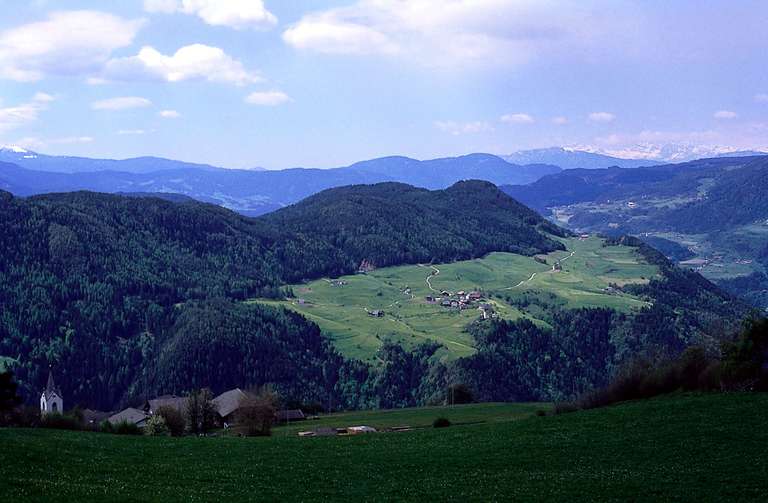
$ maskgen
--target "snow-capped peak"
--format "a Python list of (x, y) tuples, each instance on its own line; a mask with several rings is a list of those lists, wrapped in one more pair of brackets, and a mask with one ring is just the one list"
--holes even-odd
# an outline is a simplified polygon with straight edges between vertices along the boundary
[(29, 151), (21, 147), (14, 145), (8, 145), (0, 147), (0, 152), (10, 152), (24, 154), (30, 153)]

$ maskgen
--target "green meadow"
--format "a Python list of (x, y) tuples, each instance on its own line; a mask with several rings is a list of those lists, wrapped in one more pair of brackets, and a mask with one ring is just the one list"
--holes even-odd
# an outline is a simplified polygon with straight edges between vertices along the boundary
[[(446, 264), (414, 265), (384, 268), (362, 275), (345, 276), (334, 280), (327, 278), (292, 286), (296, 298), (283, 301), (256, 300), (295, 310), (317, 323), (340, 351), (347, 356), (375, 362), (376, 351), (388, 339), (408, 346), (429, 340), (437, 341), (446, 347), (444, 358), (457, 358), (474, 353), (473, 340), (466, 330), (467, 325), (481, 316), (476, 303), (471, 309), (461, 310), (448, 308), (426, 302), (426, 296), (439, 295), (440, 291), (482, 291), (498, 316), (505, 319), (528, 318), (535, 322), (546, 323), (541, 314), (541, 309), (516, 307), (514, 298), (546, 296), (566, 308), (595, 307), (609, 307), (626, 312), (645, 306), (643, 300), (610, 288), (611, 284), (620, 286), (632, 283), (646, 282), (658, 273), (656, 267), (644, 263), (632, 246), (604, 246), (603, 240), (593, 237), (583, 240), (577, 238), (563, 239), (568, 251), (554, 252), (539, 258), (546, 260), (546, 265), (530, 257), (506, 253), (492, 253), (483, 258)], [(384, 310), (384, 317), (371, 317), (368, 311)], [(554, 270), (553, 266), (559, 262), (562, 270)]]
[[(482, 407), (488, 407), (488, 420), (438, 429), (428, 428), (404, 433), (374, 433), (356, 436), (303, 438), (275, 431), (271, 438), (128, 437), (105, 434), (34, 429), (0, 429), (0, 500), (12, 502), (187, 501), (484, 501), (765, 501), (768, 497), (768, 430), (765, 415), (768, 405), (768, 394), (732, 394), (676, 395), (556, 416), (516, 415), (514, 407), (502, 413), (498, 404), (474, 405), (482, 421)], [(427, 416), (443, 415), (443, 411), (429, 410)], [(368, 422), (377, 422), (373, 412)]]

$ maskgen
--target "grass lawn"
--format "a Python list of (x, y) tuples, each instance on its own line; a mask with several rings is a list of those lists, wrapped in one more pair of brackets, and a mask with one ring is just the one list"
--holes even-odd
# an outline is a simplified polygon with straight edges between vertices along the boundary
[(322, 415), (314, 419), (276, 426), (274, 430), (274, 435), (294, 434), (299, 431), (310, 430), (323, 426), (338, 428), (342, 427), (364, 425), (371, 426), (379, 430), (399, 426), (408, 426), (415, 429), (432, 427), (433, 420), (440, 417), (449, 419), (453, 425), (458, 425), (512, 421), (532, 416), (538, 410), (550, 410), (553, 405), (544, 403), (484, 403), (449, 406), (412, 408), (372, 411), (355, 411)]
[[(464, 328), (480, 316), (476, 308), (461, 311), (427, 303), (425, 297), (446, 290), (451, 292), (481, 290), (489, 296), (496, 312), (504, 319), (527, 318), (544, 323), (538, 310), (522, 310), (504, 301), (507, 296), (552, 294), (566, 307), (610, 307), (626, 312), (646, 305), (642, 300), (622, 293), (610, 293), (605, 290), (611, 283), (621, 285), (646, 282), (658, 272), (654, 266), (643, 263), (634, 248), (622, 246), (604, 247), (601, 238), (582, 239), (562, 239), (568, 250), (555, 252), (546, 256), (547, 265), (537, 262), (534, 258), (507, 253), (493, 253), (481, 259), (446, 264), (401, 266), (379, 269), (368, 274), (342, 277), (343, 286), (336, 286), (328, 278), (292, 286), (297, 299), (285, 301), (259, 301), (296, 310), (317, 323), (344, 356), (375, 362), (375, 354), (385, 340), (396, 340), (407, 347), (428, 340), (437, 341), (446, 347), (444, 358), (450, 359), (474, 354), (474, 341)], [(384, 310), (385, 316), (378, 318), (370, 317), (366, 310)], [(560, 259), (563, 271), (554, 272), (552, 267)]]
[(259, 439), (225, 438), (153, 438), (56, 431), (0, 429), (0, 498), (4, 501), (111, 501), (228, 501), (544, 501), (765, 501), (768, 497), (768, 419), (768, 394), (720, 394), (716, 395), (679, 395), (578, 413), (390, 434), (373, 434), (350, 437), (300, 438), (280, 435)]

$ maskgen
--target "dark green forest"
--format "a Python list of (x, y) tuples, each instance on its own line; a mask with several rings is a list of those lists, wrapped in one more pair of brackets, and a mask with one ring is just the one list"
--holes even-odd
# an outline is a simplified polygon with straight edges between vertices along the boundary
[(376, 368), (340, 356), (322, 336), (317, 326), (295, 313), (240, 301), (257, 296), (280, 297), (287, 282), (352, 273), (364, 259), (380, 267), (407, 263), (462, 260), (499, 250), (530, 255), (564, 248), (551, 237), (566, 233), (486, 182), (462, 182), (442, 191), (429, 191), (393, 183), (332, 189), (262, 218), (250, 219), (216, 206), (190, 201), (84, 193), (55, 194), (22, 199), (0, 192), (0, 355), (9, 359), (26, 401), (35, 401), (51, 365), (68, 403), (110, 410), (161, 393), (181, 393), (204, 385), (215, 391), (271, 383), (289, 401), (335, 408), (396, 407), (442, 401), (448, 385), (467, 384), (478, 399), (510, 400), (551, 399), (569, 396), (605, 382), (613, 368), (632, 354), (655, 346), (675, 353), (696, 340), (721, 337), (747, 309), (696, 274), (675, 269), (663, 256), (639, 243), (629, 243), (661, 267), (665, 279), (641, 287), (637, 293), (655, 300), (653, 307), (631, 317), (604, 310), (564, 311), (553, 305), (551, 330), (519, 322), (490, 321), (469, 327), (479, 349), (477, 355), (445, 365), (437, 359), (438, 347), (429, 343), (410, 351), (387, 343), (378, 355), (383, 364)]

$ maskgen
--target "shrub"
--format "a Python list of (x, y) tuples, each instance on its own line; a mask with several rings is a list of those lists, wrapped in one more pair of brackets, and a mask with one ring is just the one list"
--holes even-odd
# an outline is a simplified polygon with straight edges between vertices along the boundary
[(114, 428), (111, 422), (110, 422), (106, 419), (100, 423), (98, 427), (98, 431), (104, 433), (114, 433)]
[(156, 415), (161, 416), (165, 422), (171, 436), (178, 437), (183, 435), (186, 427), (186, 422), (184, 417), (178, 409), (166, 406), (162, 406), (156, 411)]
[(44, 428), (68, 430), (81, 430), (83, 426), (81, 422), (75, 417), (71, 415), (65, 415), (57, 413), (49, 413), (42, 415), (40, 425)]
[(271, 433), (271, 428), (277, 413), (279, 398), (270, 388), (263, 388), (257, 395), (247, 398), (242, 401), (238, 419), (245, 428), (248, 436), (269, 436)]
[(113, 426), (113, 431), (115, 434), (126, 435), (141, 435), (142, 433), (141, 429), (136, 424), (125, 421), (120, 422)]
[(451, 426), (451, 422), (447, 418), (441, 417), (442, 418), (438, 418), (433, 421), (433, 427), (436, 428), (443, 428)]
[(539, 417), (543, 417), (547, 415), (546, 411), (544, 410), (538, 409), (540, 410), (536, 410), (535, 415)]
[(21, 399), (17, 394), (18, 386), (14, 379), (12, 371), (0, 372), (0, 425), (11, 424), (14, 410), (17, 406), (21, 404)]
[(737, 341), (724, 345), (723, 354), (722, 378), (724, 386), (729, 389), (740, 390), (768, 391), (768, 319), (749, 320)]
[(151, 436), (170, 436), (170, 431), (166, 423), (164, 418), (159, 414), (155, 414), (148, 420), (144, 429), (144, 434)]
[(215, 427), (216, 417), (216, 409), (213, 403), (213, 396), (209, 389), (201, 389), (191, 392), (188, 398), (186, 413), (186, 425), (190, 432), (195, 433), (205, 433)]

